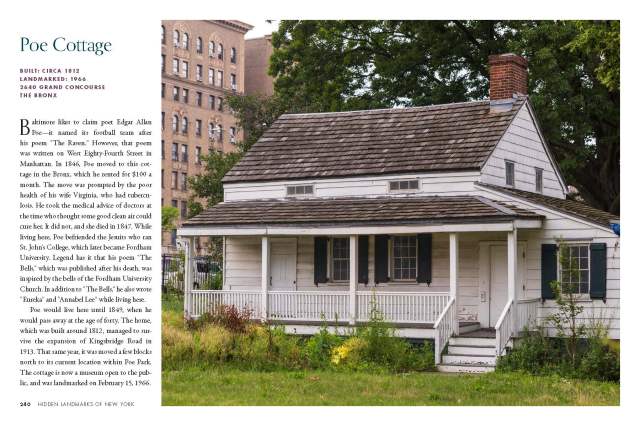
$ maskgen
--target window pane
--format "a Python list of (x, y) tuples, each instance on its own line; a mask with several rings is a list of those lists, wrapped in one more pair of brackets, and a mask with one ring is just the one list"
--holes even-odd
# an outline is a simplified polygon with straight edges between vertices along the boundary
[(411, 280), (416, 278), (416, 237), (412, 236), (398, 236), (393, 238), (393, 278), (397, 280)]

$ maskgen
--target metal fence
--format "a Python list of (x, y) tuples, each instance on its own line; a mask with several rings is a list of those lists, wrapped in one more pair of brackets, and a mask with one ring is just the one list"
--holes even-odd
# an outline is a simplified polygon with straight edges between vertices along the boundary
[[(194, 264), (193, 283), (193, 289), (201, 289), (216, 290), (221, 289), (221, 270), (219, 264), (211, 260), (211, 258), (206, 256), (196, 256), (193, 260)], [(184, 275), (184, 256), (171, 254), (162, 254), (162, 291), (165, 293), (170, 290), (175, 290), (184, 292), (185, 288)]]

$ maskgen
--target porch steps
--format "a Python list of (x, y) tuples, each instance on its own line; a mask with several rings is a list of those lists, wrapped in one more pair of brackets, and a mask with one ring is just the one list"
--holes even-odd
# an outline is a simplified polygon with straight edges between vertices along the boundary
[(442, 357), (442, 363), (437, 366), (438, 371), (442, 372), (459, 373), (484, 373), (494, 371), (496, 366), (495, 345), (496, 343), (495, 332), (492, 330), (479, 329), (479, 327), (471, 331), (461, 332), (459, 336), (452, 337), (449, 341), (446, 353)]

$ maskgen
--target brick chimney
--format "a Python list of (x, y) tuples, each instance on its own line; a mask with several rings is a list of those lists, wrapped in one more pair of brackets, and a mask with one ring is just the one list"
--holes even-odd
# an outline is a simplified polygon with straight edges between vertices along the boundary
[(528, 61), (522, 57), (512, 53), (493, 55), (489, 56), (490, 101), (508, 100), (512, 99), (514, 95), (527, 95), (527, 82), (528, 74), (527, 69)]

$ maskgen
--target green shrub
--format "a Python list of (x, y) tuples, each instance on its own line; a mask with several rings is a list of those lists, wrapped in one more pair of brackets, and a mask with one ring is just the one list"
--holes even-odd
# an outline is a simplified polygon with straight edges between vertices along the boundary
[(195, 347), (193, 335), (189, 331), (163, 324), (162, 329), (162, 354), (163, 368), (171, 369), (194, 360), (194, 347)]
[(361, 337), (357, 336), (354, 336), (347, 339), (340, 345), (331, 349), (331, 363), (337, 367), (344, 367), (357, 370), (367, 366), (363, 364), (367, 359), (368, 345), (367, 341)]
[(525, 371), (535, 374), (539, 374), (557, 365), (562, 363), (562, 356), (550, 339), (546, 338), (540, 330), (525, 330), (523, 337), (518, 340), (515, 348), (511, 349), (507, 354), (498, 359), (498, 370), (505, 371)]
[(309, 338), (306, 342), (304, 349), (304, 355), (309, 366), (313, 368), (321, 368), (329, 366), (333, 348), (334, 348), (342, 343), (343, 339), (336, 335), (328, 331), (326, 323), (323, 323), (319, 332)]
[(580, 378), (591, 379), (606, 381), (619, 381), (620, 377), (620, 365), (619, 354), (614, 351), (607, 343), (597, 340), (591, 340), (586, 351), (581, 357), (577, 373)]
[(199, 287), (204, 290), (222, 290), (222, 275), (221, 271), (216, 273), (212, 273), (208, 274)]
[(232, 356), (234, 345), (234, 334), (223, 327), (216, 325), (208, 325), (197, 333), (198, 339), (198, 355), (205, 361), (209, 363), (214, 363), (228, 360)]

